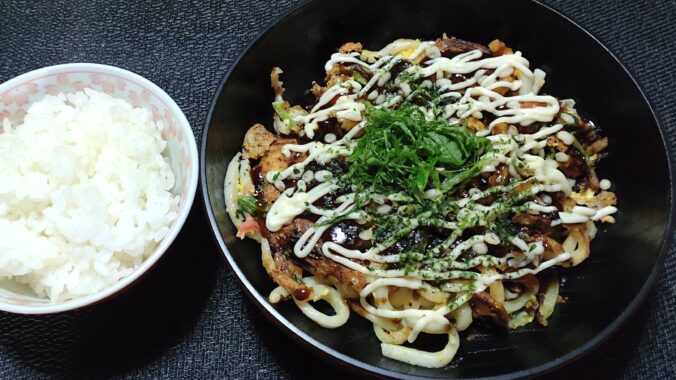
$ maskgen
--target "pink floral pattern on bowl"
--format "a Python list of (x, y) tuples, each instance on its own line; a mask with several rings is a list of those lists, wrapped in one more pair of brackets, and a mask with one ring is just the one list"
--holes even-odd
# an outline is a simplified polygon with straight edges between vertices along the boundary
[(176, 179), (172, 193), (180, 195), (179, 215), (173, 226), (171, 232), (152, 255), (131, 275), (112, 287), (98, 294), (55, 304), (45, 299), (37, 298), (13, 286), (8, 286), (7, 280), (0, 281), (0, 309), (20, 313), (50, 313), (70, 310), (103, 300), (129, 286), (156, 262), (172, 242), (185, 221), (196, 193), (198, 170), (198, 159), (195, 139), (189, 124), (183, 113), (173, 100), (161, 89), (146, 79), (128, 71), (110, 66), (85, 63), (77, 63), (47, 67), (24, 74), (0, 85), (0, 133), (4, 133), (3, 123), (6, 118), (15, 126), (22, 122), (30, 105), (46, 96), (60, 93), (77, 92), (89, 88), (129, 101), (132, 105), (150, 110), (154, 121), (163, 123), (162, 137), (167, 141), (167, 155)]

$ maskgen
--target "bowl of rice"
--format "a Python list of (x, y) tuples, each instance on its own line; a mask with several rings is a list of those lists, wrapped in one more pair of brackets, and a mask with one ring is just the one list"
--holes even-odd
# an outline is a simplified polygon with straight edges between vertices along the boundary
[(188, 121), (176, 103), (160, 88), (141, 76), (119, 68), (99, 64), (75, 63), (42, 68), (19, 76), (0, 85), (0, 232), (0, 311), (27, 314), (43, 314), (67, 311), (102, 301), (130, 286), (157, 262), (176, 237), (186, 219), (194, 199), (198, 177), (198, 160), (195, 139)]

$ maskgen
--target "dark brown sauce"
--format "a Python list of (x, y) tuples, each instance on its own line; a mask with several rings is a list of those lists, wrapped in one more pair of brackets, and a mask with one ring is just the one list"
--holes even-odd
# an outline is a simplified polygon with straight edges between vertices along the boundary
[(259, 201), (262, 201), (263, 188), (266, 181), (262, 173), (261, 165), (256, 165), (251, 169), (250, 173), (254, 187), (256, 193)]
[(322, 236), (322, 241), (330, 241), (339, 244), (348, 249), (361, 250), (369, 249), (371, 246), (371, 242), (363, 239), (359, 238), (359, 234), (364, 228), (364, 227), (351, 220), (346, 220), (338, 223), (326, 230)]
[(359, 73), (362, 77), (368, 81), (372, 75), (368, 69), (362, 65), (356, 64), (341, 64), (340, 67), (340, 73), (347, 76), (352, 76), (355, 72)]
[(451, 82), (454, 84), (455, 84), (466, 81), (468, 79), (467, 76), (460, 74), (452, 74), (450, 78)]
[(299, 288), (294, 291), (294, 298), (301, 301), (307, 299), (310, 294), (310, 290), (307, 288)]
[(318, 123), (319, 128), (315, 130), (314, 137), (310, 139), (306, 135), (300, 138), (302, 144), (308, 143), (312, 141), (316, 141), (325, 142), (325, 136), (330, 133), (334, 134), (336, 137), (336, 141), (340, 139), (345, 135), (346, 131), (341, 128), (336, 118), (332, 117), (324, 121)]
[(406, 60), (401, 60), (395, 64), (390, 70), (390, 72), (392, 80), (398, 76), (402, 72), (412, 66), (411, 62)]
[(515, 124), (515, 125), (517, 129), (520, 134), (533, 134), (537, 132), (541, 129), (546, 127), (550, 125), (543, 123), (539, 122), (535, 122), (523, 127), (520, 123)]

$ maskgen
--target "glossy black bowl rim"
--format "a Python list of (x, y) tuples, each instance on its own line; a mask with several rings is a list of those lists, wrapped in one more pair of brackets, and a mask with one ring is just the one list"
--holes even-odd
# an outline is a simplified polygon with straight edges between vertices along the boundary
[[(306, 0), (279, 16), (255, 37), (238, 56), (233, 62), (223, 78), (212, 100), (203, 131), (200, 154), (200, 180), (203, 199), (203, 206), (209, 220), (211, 232), (223, 254), (227, 264), (237, 276), (241, 286), (247, 295), (265, 315), (272, 322), (294, 341), (315, 354), (345, 368), (359, 373), (391, 378), (414, 379), (425, 378), (400, 373), (365, 363), (335, 350), (316, 340), (291, 323), (274, 308), (262, 294), (258, 293), (235, 262), (226, 245), (220, 232), (210, 203), (206, 175), (206, 151), (208, 132), (219, 97), (232, 73), (249, 50), (278, 23), (292, 17), (310, 4), (322, 0)], [(660, 118), (646, 96), (644, 90), (630, 72), (612, 52), (597, 38), (565, 15), (549, 6), (535, 0), (530, 0), (545, 11), (553, 12), (565, 22), (569, 22), (597, 43), (622, 69), (638, 90), (642, 99), (648, 107), (657, 125), (667, 161), (669, 192), (669, 207), (665, 233), (656, 262), (649, 276), (637, 294), (627, 307), (607, 326), (598, 334), (578, 348), (553, 360), (532, 368), (525, 369), (487, 378), (496, 379), (526, 378), (544, 374), (577, 360), (604, 342), (624, 324), (644, 302), (660, 274), (672, 239), (676, 192), (673, 183), (673, 163), (669, 153), (669, 147)]]

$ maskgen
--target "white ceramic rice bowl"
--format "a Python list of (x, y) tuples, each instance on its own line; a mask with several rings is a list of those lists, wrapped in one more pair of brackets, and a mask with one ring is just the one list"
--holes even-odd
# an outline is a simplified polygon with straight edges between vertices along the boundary
[(79, 308), (102, 301), (131, 286), (147, 272), (160, 258), (175, 239), (186, 220), (194, 199), (198, 178), (198, 158), (195, 140), (190, 124), (177, 104), (160, 88), (146, 79), (129, 71), (106, 65), (87, 63), (74, 63), (47, 67), (26, 73), (0, 84), (0, 133), (4, 132), (2, 128), (3, 120), (8, 118), (14, 127), (21, 123), (29, 106), (48, 95), (81, 91), (86, 87), (129, 101), (132, 105), (150, 110), (154, 121), (162, 121), (165, 126), (161, 136), (168, 142), (166, 151), (170, 165), (175, 176), (175, 186), (171, 189), (171, 193), (180, 196), (178, 215), (170, 227), (168, 234), (144, 262), (129, 275), (121, 279), (113, 285), (95, 294), (65, 301), (53, 302), (46, 298), (37, 297), (29, 287), (10, 280), (0, 280), (0, 310), (14, 313), (29, 314), (43, 314), (56, 313)]

